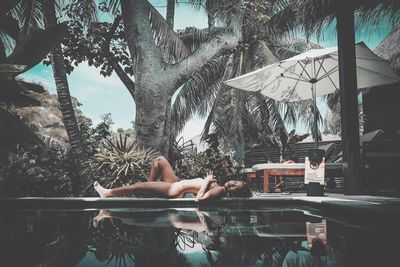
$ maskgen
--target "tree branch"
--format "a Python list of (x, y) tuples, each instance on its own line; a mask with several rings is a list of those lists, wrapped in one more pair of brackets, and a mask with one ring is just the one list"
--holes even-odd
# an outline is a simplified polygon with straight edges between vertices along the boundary
[(174, 91), (182, 85), (194, 72), (198, 70), (199, 66), (203, 65), (207, 62), (219, 52), (224, 49), (228, 49), (236, 47), (240, 40), (242, 36), (242, 28), (243, 16), (240, 14), (232, 16), (230, 24), (226, 31), (217, 34), (204, 43), (193, 53), (187, 57), (183, 60), (173, 65), (169, 65), (169, 73), (171, 81), (178, 81), (177, 86), (174, 87)]
[(110, 43), (113, 36), (115, 32), (118, 27), (121, 20), (122, 20), (122, 16), (117, 16), (114, 20), (114, 21), (109, 31), (106, 35), (105, 37), (105, 41), (103, 49), (105, 56), (109, 62), (120, 79), (126, 87), (133, 98), (135, 101), (135, 84), (132, 80), (115, 59), (111, 53), (110, 50)]

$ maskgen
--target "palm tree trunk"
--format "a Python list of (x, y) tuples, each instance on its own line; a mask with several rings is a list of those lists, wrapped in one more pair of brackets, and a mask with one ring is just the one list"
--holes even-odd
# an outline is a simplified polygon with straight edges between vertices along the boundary
[(166, 20), (169, 26), (172, 28), (174, 27), (174, 22), (175, 4), (175, 0), (168, 0), (167, 5)]
[[(86, 165), (86, 155), (81, 142), (79, 130), (72, 104), (67, 77), (63, 54), (61, 44), (57, 44), (54, 48), (50, 55), (59, 103), (61, 112), (63, 117), (63, 121), (68, 137), (71, 148), (71, 151), (75, 159), (75, 165), (80, 175), (71, 178), (72, 190), (73, 195), (78, 195), (81, 187), (81, 178), (80, 176)], [(57, 19), (55, 13), (55, 5), (54, 0), (47, 0), (44, 9), (46, 20), (46, 26), (49, 27), (57, 24)]]

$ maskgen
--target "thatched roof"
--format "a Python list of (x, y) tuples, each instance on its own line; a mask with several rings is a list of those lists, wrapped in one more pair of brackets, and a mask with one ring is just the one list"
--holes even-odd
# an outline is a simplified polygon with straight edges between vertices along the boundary
[(395, 29), (384, 38), (381, 42), (374, 50), (375, 53), (379, 56), (389, 61), (392, 67), (395, 71), (396, 73), (400, 75), (400, 27), (398, 27)]

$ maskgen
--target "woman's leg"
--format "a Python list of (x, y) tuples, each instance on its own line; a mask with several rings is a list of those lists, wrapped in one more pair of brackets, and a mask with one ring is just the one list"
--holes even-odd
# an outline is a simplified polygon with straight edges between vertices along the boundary
[(166, 158), (162, 156), (159, 156), (154, 160), (150, 174), (147, 181), (152, 182), (157, 181), (158, 177), (160, 177), (160, 181), (171, 183), (173, 183), (179, 181), (179, 180), (172, 168), (170, 164)]
[(119, 196), (128, 196), (134, 194), (141, 194), (150, 196), (155, 197), (177, 197), (183, 194), (185, 189), (180, 182), (175, 183), (156, 181), (158, 182), (140, 182), (130, 185), (120, 187), (111, 189), (107, 189), (103, 187), (96, 181), (94, 185), (95, 190), (99, 193), (100, 197), (104, 198), (108, 197)]

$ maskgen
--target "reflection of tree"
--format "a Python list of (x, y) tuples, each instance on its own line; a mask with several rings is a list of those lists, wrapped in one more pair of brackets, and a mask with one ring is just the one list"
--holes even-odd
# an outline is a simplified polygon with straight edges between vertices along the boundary
[(91, 235), (86, 244), (98, 260), (104, 261), (108, 264), (112, 262), (117, 266), (129, 266), (134, 262), (136, 266), (190, 266), (187, 262), (183, 254), (178, 251), (176, 246), (179, 238), (187, 239), (189, 236), (184, 236), (171, 227), (148, 227), (123, 224), (121, 220), (115, 219), (111, 220), (104, 220), (95, 228), (91, 229)]
[[(284, 239), (276, 239), (257, 237), (252, 231), (253, 227), (249, 220), (251, 213), (242, 211), (223, 214), (223, 222), (211, 232), (207, 234), (208, 238), (208, 242), (202, 242), (204, 252), (208, 261), (209, 266), (231, 266), (235, 265), (252, 266), (281, 266), (289, 247), (287, 243)], [(214, 216), (207, 218), (212, 221)], [(246, 228), (249, 232), (246, 234)]]
[[(98, 228), (93, 230), (92, 241), (96, 244), (88, 244), (99, 260), (116, 263), (123, 266), (125, 263), (134, 261), (136, 266), (189, 266), (184, 255), (178, 251), (184, 252), (189, 248), (195, 248), (196, 244), (202, 246), (207, 261), (206, 266), (231, 266), (235, 265), (254, 266), (281, 266), (287, 252), (292, 245), (282, 238), (268, 238), (257, 236), (254, 231), (258, 227), (268, 225), (271, 216), (275, 214), (260, 214), (255, 211), (232, 210), (228, 211), (202, 210), (191, 211), (171, 210), (141, 212), (107, 211), (102, 210), (96, 217), (99, 223)], [(286, 214), (285, 218), (291, 218), (291, 214)]]
[(211, 250), (206, 248), (205, 251), (208, 259), (211, 266), (230, 266), (235, 264), (252, 265), (265, 257), (265, 251), (269, 249), (269, 244), (261, 239), (253, 236), (249, 237), (237, 235), (227, 234), (222, 233), (222, 234), (219, 238), (219, 247), (214, 248), (217, 252), (216, 257), (212, 258)]
[(175, 231), (175, 247), (178, 248), (183, 251), (188, 247), (191, 248), (193, 248), (196, 242), (194, 238), (194, 233), (190, 231), (186, 231), (181, 229), (177, 229), (179, 230)]

